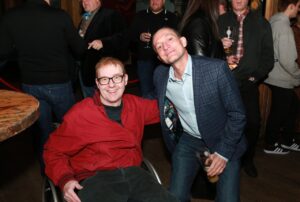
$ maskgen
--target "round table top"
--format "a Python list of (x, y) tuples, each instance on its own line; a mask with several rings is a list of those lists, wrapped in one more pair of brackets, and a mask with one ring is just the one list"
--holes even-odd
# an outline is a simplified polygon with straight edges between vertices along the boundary
[(30, 126), (38, 119), (39, 115), (39, 103), (37, 99), (30, 95), (18, 92), (6, 90), (0, 90), (0, 142), (17, 134), (24, 130)]

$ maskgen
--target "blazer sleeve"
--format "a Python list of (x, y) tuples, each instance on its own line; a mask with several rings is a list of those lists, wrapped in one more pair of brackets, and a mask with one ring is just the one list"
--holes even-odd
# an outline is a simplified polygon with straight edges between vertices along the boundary
[(243, 132), (246, 121), (245, 111), (237, 85), (233, 76), (226, 63), (223, 63), (218, 74), (218, 91), (220, 95), (225, 111), (226, 115), (226, 120), (224, 130), (219, 143), (217, 143), (215, 151), (230, 160), (236, 150), (236, 147), (243, 137)]

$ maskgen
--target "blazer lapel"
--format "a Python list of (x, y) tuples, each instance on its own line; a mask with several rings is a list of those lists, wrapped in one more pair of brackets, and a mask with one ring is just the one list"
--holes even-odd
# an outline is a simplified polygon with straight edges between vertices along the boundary
[(201, 117), (201, 106), (203, 106), (203, 103), (201, 103), (201, 100), (203, 100), (205, 95), (204, 93), (205, 93), (202, 86), (203, 80), (203, 72), (201, 63), (198, 62), (198, 59), (194, 59), (192, 56), (192, 61), (193, 83), (194, 101), (194, 105), (195, 109), (196, 117), (198, 125), (198, 129), (200, 132), (201, 133), (200, 129)]
[[(162, 81), (161, 85), (162, 87), (160, 92), (159, 93), (159, 103), (161, 103), (160, 107), (160, 111), (161, 109), (164, 113), (164, 104), (166, 97), (166, 90), (169, 77), (169, 68), (166, 68), (166, 72), (165, 70), (162, 74)], [(163, 113), (164, 118), (165, 118), (165, 114)]]

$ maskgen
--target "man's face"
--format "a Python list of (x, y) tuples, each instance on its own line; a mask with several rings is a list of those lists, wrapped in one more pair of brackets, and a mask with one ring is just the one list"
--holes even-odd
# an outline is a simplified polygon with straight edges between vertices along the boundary
[(149, 5), (151, 10), (155, 13), (156, 12), (158, 12), (162, 10), (164, 6), (164, 1), (166, 0), (150, 0), (150, 5)]
[[(97, 70), (96, 75), (96, 85), (100, 92), (100, 95), (101, 103), (107, 106), (120, 106), (122, 100), (122, 96), (124, 92), (128, 79), (128, 75), (123, 73), (122, 68), (118, 65), (108, 64), (104, 66)], [(99, 78), (112, 78), (116, 76), (122, 76), (123, 78), (121, 82), (120, 83), (116, 83), (111, 79), (109, 79), (109, 83), (105, 85), (101, 85), (99, 81)]]
[(82, 4), (83, 8), (85, 11), (86, 12), (92, 12), (99, 8), (101, 5), (101, 4), (100, 0), (82, 0)]
[(178, 61), (183, 57), (186, 52), (185, 48), (187, 43), (185, 38), (183, 37), (179, 38), (176, 33), (172, 30), (167, 28), (163, 28), (158, 31), (155, 34), (153, 38), (153, 46), (159, 57), (164, 63), (169, 64), (173, 64)]
[(248, 1), (250, 0), (232, 0), (232, 7), (234, 12), (242, 12), (246, 10), (248, 6)]

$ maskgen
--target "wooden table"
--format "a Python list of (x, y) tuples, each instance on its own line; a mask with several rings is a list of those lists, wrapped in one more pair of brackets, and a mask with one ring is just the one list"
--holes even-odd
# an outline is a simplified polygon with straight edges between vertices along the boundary
[(19, 133), (24, 130), (30, 126), (38, 119), (39, 115), (39, 103), (37, 99), (30, 95), (18, 92), (5, 90), (0, 90), (0, 142), (13, 136)]

